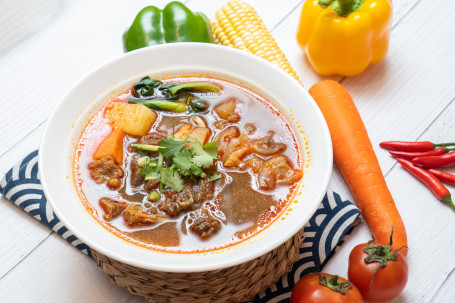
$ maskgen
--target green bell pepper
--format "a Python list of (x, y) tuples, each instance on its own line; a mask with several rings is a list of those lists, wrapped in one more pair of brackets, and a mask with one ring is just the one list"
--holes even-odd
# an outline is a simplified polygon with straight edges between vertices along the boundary
[(203, 13), (197, 12), (193, 12), (180, 2), (174, 1), (166, 5), (163, 10), (153, 6), (149, 6), (142, 9), (138, 14), (131, 25), (125, 32), (123, 36), (123, 41), (124, 51), (127, 52), (137, 49), (158, 44), (177, 42), (200, 42), (213, 43), (213, 37), (210, 24), (208, 19)]

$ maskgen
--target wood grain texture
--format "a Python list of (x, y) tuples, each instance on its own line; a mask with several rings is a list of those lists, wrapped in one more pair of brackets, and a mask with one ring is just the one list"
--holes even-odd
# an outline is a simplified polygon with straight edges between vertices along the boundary
[(125, 289), (113, 286), (105, 274), (97, 268), (92, 259), (81, 253), (53, 232), (50, 237), (12, 271), (6, 276), (0, 280), (0, 296), (3, 302), (126, 302), (132, 295)]
[[(404, 293), (393, 302), (451, 302), (455, 294), (453, 288), (455, 263), (451, 251), (455, 241), (453, 226), (453, 211), (438, 202), (428, 190), (396, 164), (387, 152), (378, 148), (379, 141), (395, 139), (406, 140), (427, 139), (438, 142), (453, 141), (455, 106), (453, 101), (455, 97), (455, 62), (453, 58), (455, 24), (449, 14), (455, 7), (454, 1), (436, 6), (432, 0), (400, 0), (394, 2), (394, 27), (392, 31), (391, 48), (386, 60), (369, 68), (363, 75), (341, 80), (351, 93), (362, 116), (389, 186), (407, 227), (409, 240), (410, 281)], [(90, 0), (80, 1), (59, 1), (45, 0), (38, 6), (30, 5), (28, 11), (18, 19), (39, 22), (35, 28), (12, 27), (17, 32), (12, 39), (5, 34), (11, 15), (5, 14), (0, 20), (0, 41), (10, 41), (0, 51), (0, 93), (2, 97), (0, 117), (0, 172), (4, 172), (24, 155), (37, 147), (44, 122), (63, 94), (87, 72), (122, 54), (120, 36), (141, 8), (152, 3), (146, 0), (126, 1)], [(143, 302), (143, 300), (111, 284), (89, 259), (5, 200), (0, 200), (0, 252), (3, 258), (0, 264), (0, 297), (7, 302)], [(313, 72), (295, 41), (295, 31), (302, 1), (288, 0), (278, 1), (266, 0), (250, 1), (261, 16), (307, 88), (322, 78)], [(325, 271), (347, 276), (347, 258), (352, 247), (371, 238), (366, 224), (362, 223), (327, 265)], [(226, 0), (188, 0), (187, 4), (191, 9), (203, 11), (210, 17)], [(351, 196), (336, 167), (329, 187), (347, 197)], [(1, 12), (9, 4), (26, 5), (28, 0), (8, 1), (0, 3)], [(153, 1), (153, 5), (162, 6), (168, 1)], [(40, 21), (31, 17), (44, 12)], [(428, 249), (424, 249), (424, 242), (428, 242)], [(57, 7), (57, 14), (51, 11)]]

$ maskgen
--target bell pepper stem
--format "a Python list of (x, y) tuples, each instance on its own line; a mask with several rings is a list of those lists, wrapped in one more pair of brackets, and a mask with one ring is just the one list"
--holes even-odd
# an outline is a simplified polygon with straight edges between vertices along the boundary
[(326, 7), (330, 6), (335, 0), (319, 0), (319, 5)]
[(331, 9), (335, 12), (339, 14), (341, 16), (347, 16), (352, 13), (358, 11), (364, 2), (364, 0), (319, 0), (319, 4), (324, 7), (327, 7), (331, 5)]

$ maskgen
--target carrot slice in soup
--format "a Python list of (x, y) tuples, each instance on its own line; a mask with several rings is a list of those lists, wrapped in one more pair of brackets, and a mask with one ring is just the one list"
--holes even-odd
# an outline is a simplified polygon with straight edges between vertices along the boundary
[(119, 128), (114, 127), (112, 131), (109, 136), (104, 139), (97, 148), (93, 156), (93, 159), (98, 160), (103, 158), (107, 156), (111, 156), (117, 164), (122, 164), (123, 160), (123, 144), (124, 132)]

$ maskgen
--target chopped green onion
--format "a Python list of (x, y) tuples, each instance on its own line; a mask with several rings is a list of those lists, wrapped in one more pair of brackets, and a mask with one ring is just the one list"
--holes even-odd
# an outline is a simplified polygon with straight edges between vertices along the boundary
[(150, 151), (159, 151), (160, 147), (160, 146), (155, 145), (139, 144), (131, 144), (131, 147), (136, 149)]
[(147, 160), (150, 158), (148, 157), (142, 157), (137, 160), (137, 164), (139, 167), (143, 167), (145, 164), (146, 166)]
[(152, 202), (156, 202), (160, 200), (161, 198), (160, 192), (159, 194), (156, 190), (154, 190), (150, 192), (148, 196), (148, 200)]

